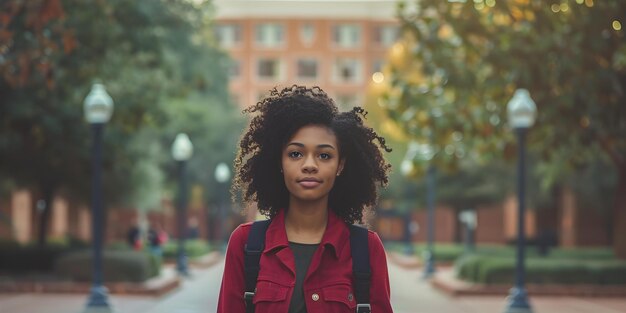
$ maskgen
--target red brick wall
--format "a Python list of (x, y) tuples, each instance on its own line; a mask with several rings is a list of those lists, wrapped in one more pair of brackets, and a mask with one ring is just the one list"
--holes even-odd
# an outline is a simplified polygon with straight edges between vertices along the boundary
[(477, 243), (485, 243), (502, 244), (506, 243), (506, 239), (504, 235), (504, 225), (503, 221), (504, 217), (502, 204), (488, 206), (478, 207), (476, 211), (477, 219), (477, 227), (475, 233), (475, 239)]
[[(438, 206), (435, 210), (435, 242), (446, 243), (450, 243), (454, 242), (455, 230), (456, 224), (455, 220), (456, 218), (454, 210), (448, 207)], [(427, 209), (420, 209), (419, 211), (413, 214), (413, 219), (419, 224), (419, 229), (417, 233), (413, 235), (412, 240), (418, 242), (426, 242), (427, 240), (428, 225), (427, 220)]]
[(607, 231), (606, 218), (602, 213), (602, 212), (594, 208), (580, 208), (577, 213), (578, 213), (577, 233), (578, 233), (576, 245), (579, 246), (604, 246), (609, 245), (610, 242), (608, 237), (609, 235)]
[(401, 217), (378, 217), (374, 222), (374, 229), (383, 240), (395, 240), (399, 241), (405, 239), (404, 235), (405, 233), (405, 219)]
[(601, 211), (595, 208), (581, 208), (576, 201), (576, 195), (569, 189), (567, 188), (562, 191), (560, 202), (561, 204), (559, 236), (560, 234), (560, 244), (564, 247), (589, 246), (604, 246), (609, 245), (610, 241), (606, 218)]
[(561, 195), (560, 204), (560, 220), (559, 235), (560, 245), (564, 247), (575, 247), (577, 240), (577, 231), (576, 233), (577, 218), (575, 201), (573, 193), (569, 190), (564, 190)]
[(137, 211), (129, 208), (109, 208), (107, 211), (106, 240), (109, 244), (110, 242), (125, 241), (126, 235), (129, 229), (136, 223), (137, 219)]

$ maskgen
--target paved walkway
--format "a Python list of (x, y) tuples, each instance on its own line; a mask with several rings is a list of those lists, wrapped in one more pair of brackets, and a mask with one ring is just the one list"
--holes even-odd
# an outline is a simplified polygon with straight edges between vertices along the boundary
[[(395, 313), (502, 313), (506, 303), (502, 297), (483, 296), (479, 297), (462, 297), (452, 298), (430, 287), (430, 285), (420, 279), (420, 269), (405, 269), (390, 262), (389, 267), (392, 292), (392, 301)], [(216, 302), (223, 266), (223, 261), (210, 268), (192, 271), (192, 277), (184, 282), (181, 288), (163, 297), (130, 296), (112, 295), (111, 300), (117, 313), (202, 313), (215, 312)], [(84, 306), (88, 295), (17, 294), (19, 295), (2, 294), (0, 298), (0, 313), (79, 313)], [(581, 299), (562, 297), (535, 297), (530, 300), (535, 313), (626, 313), (626, 299)]]

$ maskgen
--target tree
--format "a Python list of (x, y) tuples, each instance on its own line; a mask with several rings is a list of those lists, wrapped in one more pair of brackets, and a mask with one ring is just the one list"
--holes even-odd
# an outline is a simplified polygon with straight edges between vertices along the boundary
[[(154, 138), (157, 132), (174, 117), (166, 111), (166, 99), (185, 99), (194, 93), (213, 94), (204, 105), (208, 106), (227, 102), (225, 71), (221, 64), (226, 57), (207, 42), (205, 34), (212, 10), (209, 4), (182, 0), (166, 1), (135, 1), (113, 0), (108, 1), (46, 0), (22, 1), (10, 0), (3, 3), (0, 15), (0, 127), (0, 176), (8, 177), (18, 185), (37, 190), (48, 205), (56, 192), (61, 189), (82, 202), (88, 198), (90, 134), (82, 113), (82, 103), (93, 81), (103, 81), (115, 102), (114, 116), (107, 126), (104, 141), (104, 189), (108, 204), (124, 202), (137, 197), (134, 187), (156, 178), (163, 165), (159, 148), (141, 141)], [(46, 229), (51, 210), (48, 206), (40, 217), (39, 242), (45, 244)], [(146, 190), (159, 191), (160, 182)], [(191, 55), (197, 59), (183, 59)], [(190, 71), (197, 60), (196, 68)]]
[(626, 116), (624, 104), (626, 97), (626, 45), (622, 25), (626, 20), (626, 4), (622, 1), (593, 1), (589, 0), (561, 1), (522, 0), (506, 1), (451, 1), (421, 0), (412, 8), (403, 3), (399, 7), (399, 15), (404, 31), (403, 42), (394, 47), (390, 64), (390, 90), (386, 97), (389, 114), (414, 140), (433, 143), (437, 156), (433, 161), (443, 168), (455, 168), (466, 157), (486, 161), (503, 156), (509, 159), (513, 157), (514, 147), (511, 133), (504, 128), (506, 105), (516, 88), (528, 88), (540, 111), (536, 123), (529, 135), (529, 146), (542, 162), (541, 168), (553, 174), (545, 176), (545, 185), (549, 186), (565, 172), (584, 167), (601, 156), (611, 160), (618, 177), (616, 197), (614, 205), (614, 248), (619, 256), (626, 257), (626, 143)]

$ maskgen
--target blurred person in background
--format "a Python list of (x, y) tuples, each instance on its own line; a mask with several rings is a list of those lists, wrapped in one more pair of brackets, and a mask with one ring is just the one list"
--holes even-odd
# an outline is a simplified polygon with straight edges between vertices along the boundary
[(133, 220), (132, 226), (129, 229), (127, 233), (127, 242), (130, 247), (134, 250), (136, 251), (140, 251), (143, 247), (141, 232), (140, 228), (137, 221)]

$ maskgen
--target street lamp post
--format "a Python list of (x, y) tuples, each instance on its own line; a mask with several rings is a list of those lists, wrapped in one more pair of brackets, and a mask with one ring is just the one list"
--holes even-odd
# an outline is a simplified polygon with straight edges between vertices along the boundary
[[(409, 145), (408, 150), (401, 165), (401, 170), (404, 175), (411, 175), (415, 168), (413, 164), (414, 159), (424, 162), (429, 162), (427, 173), (427, 207), (428, 211), (427, 220), (427, 249), (424, 253), (425, 264), (424, 269), (423, 278), (428, 279), (435, 273), (434, 246), (435, 223), (434, 219), (435, 211), (436, 185), (436, 169), (433, 163), (436, 152), (434, 148), (431, 144), (422, 144), (412, 141)], [(432, 134), (431, 141), (432, 143)]]
[(427, 221), (427, 249), (425, 253), (426, 264), (425, 262), (423, 277), (425, 278), (429, 278), (433, 276), (435, 272), (434, 257), (434, 232), (435, 224), (434, 217), (435, 213), (436, 181), (436, 170), (433, 164), (431, 163), (428, 168), (427, 177), (427, 206), (428, 212)]
[(179, 192), (177, 204), (177, 223), (178, 235), (177, 258), (177, 272), (182, 276), (188, 276), (188, 271), (187, 260), (185, 254), (186, 224), (187, 193), (187, 187), (186, 170), (187, 162), (191, 157), (193, 153), (193, 146), (188, 136), (183, 133), (178, 133), (172, 146), (172, 155), (177, 164), (179, 180)]
[(84, 312), (112, 312), (112, 308), (108, 300), (108, 290), (103, 284), (102, 259), (103, 233), (103, 221), (104, 219), (102, 197), (102, 181), (101, 177), (102, 167), (102, 138), (104, 126), (109, 120), (112, 114), (114, 105), (112, 99), (106, 91), (105, 86), (101, 84), (94, 84), (84, 101), (84, 110), (86, 119), (91, 125), (93, 135), (92, 158), (92, 223), (93, 269), (93, 281), (87, 305)]
[(527, 130), (534, 124), (536, 113), (536, 106), (534, 102), (531, 98), (528, 91), (524, 89), (518, 89), (507, 105), (507, 109), (511, 125), (517, 134), (518, 148), (518, 232), (517, 248), (516, 275), (515, 285), (510, 291), (506, 313), (531, 313), (532, 309), (528, 301), (527, 293), (524, 286), (525, 270), (524, 264), (525, 256), (525, 169), (525, 138)]
[(404, 226), (405, 230), (404, 234), (405, 248), (405, 254), (409, 256), (411, 256), (415, 253), (412, 241), (413, 235), (413, 230), (415, 223), (412, 219), (412, 216), (410, 211), (404, 214)]
[[(226, 200), (224, 200), (223, 192), (220, 192), (220, 202), (219, 206), (220, 218), (220, 240), (222, 243), (222, 250), (226, 251), (224, 250), (227, 244), (226, 223), (225, 218), (226, 220)], [(220, 162), (216, 167), (214, 175), (217, 182), (222, 185), (230, 180), (231, 174), (229, 167), (226, 163)]]

